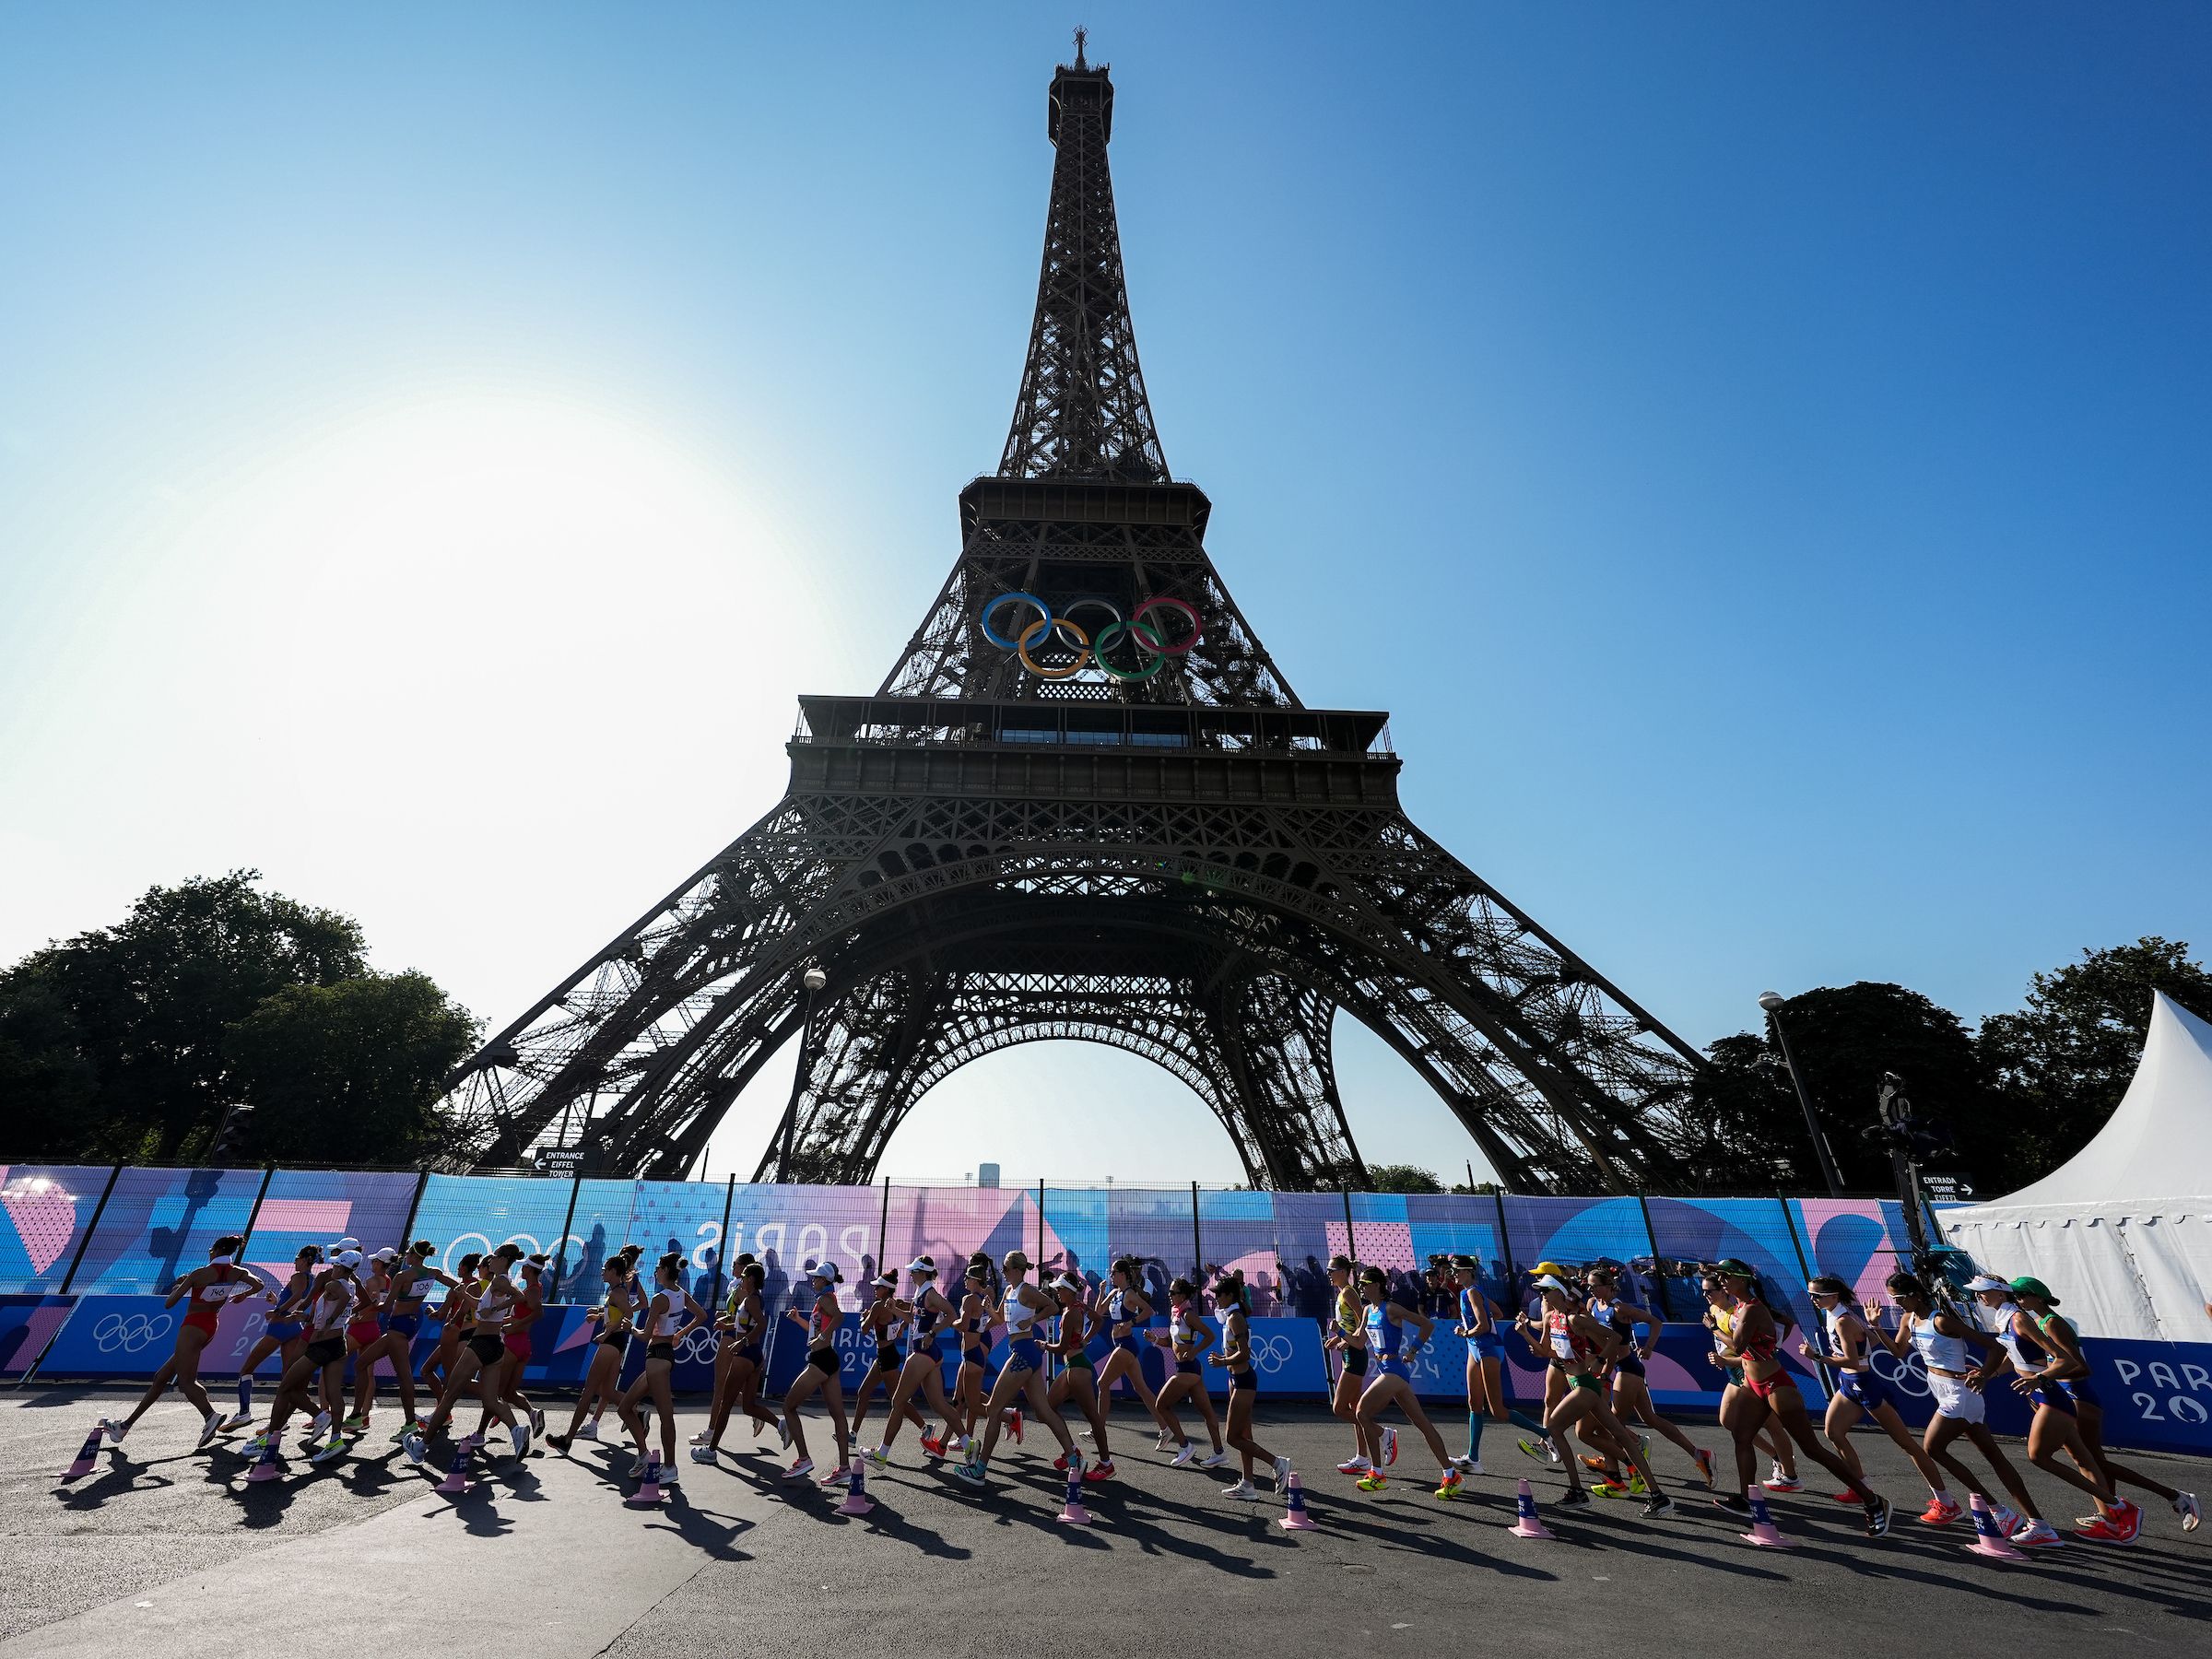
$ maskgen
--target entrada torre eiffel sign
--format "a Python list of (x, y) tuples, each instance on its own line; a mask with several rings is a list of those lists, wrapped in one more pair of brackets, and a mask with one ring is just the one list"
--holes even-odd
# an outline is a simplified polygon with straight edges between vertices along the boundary
[(1238, 609), (1204, 548), (1209, 498), (1169, 473), (1138, 367), (1108, 163), (1114, 88), (1078, 44), (1050, 85), (1048, 132), (1056, 149), (1035, 318), (1012, 425), (998, 469), (960, 491), (961, 554), (935, 604), (874, 696), (805, 696), (782, 803), (488, 1043), (454, 1079), (455, 1168), (516, 1165), (537, 1147), (583, 1145), (593, 1167), (647, 1177), (680, 1178), (733, 1102), (781, 1044), (800, 1040), (800, 1088), (756, 1179), (862, 1184), (921, 1095), (964, 1063), (1024, 1041), (1081, 1038), (1140, 1053), (1189, 1084), (1229, 1132), (1253, 1182), (1286, 1190), (1361, 1183), (1364, 1171), (1333, 1073), (1331, 1027), (1340, 1008), (1380, 1035), (1441, 1096), (1513, 1190), (1618, 1190), (1665, 1182), (1695, 1053), (1411, 823), (1401, 808), (1383, 712), (1307, 708)]

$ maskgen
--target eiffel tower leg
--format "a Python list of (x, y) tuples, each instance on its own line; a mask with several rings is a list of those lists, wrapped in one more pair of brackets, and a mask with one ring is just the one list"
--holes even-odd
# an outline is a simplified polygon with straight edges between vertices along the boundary
[(1280, 1190), (1301, 1191), (1362, 1182), (1367, 1174), (1349, 1131), (1335, 1080), (1330, 1030), (1335, 1007), (1327, 999), (1278, 975), (1258, 975), (1238, 980), (1208, 1006), (1209, 1018), (1219, 1033), (1230, 1074), (1237, 1084), (1239, 1112), (1263, 1167), (1248, 1171), (1254, 1180)]

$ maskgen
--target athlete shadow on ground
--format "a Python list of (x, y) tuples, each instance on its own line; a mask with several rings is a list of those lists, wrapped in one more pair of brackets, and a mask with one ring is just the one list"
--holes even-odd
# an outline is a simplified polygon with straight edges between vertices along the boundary
[(89, 1480), (54, 1488), (55, 1499), (70, 1510), (95, 1510), (104, 1506), (111, 1499), (128, 1492), (156, 1489), (177, 1484), (171, 1477), (159, 1476), (142, 1481), (140, 1476), (163, 1464), (187, 1462), (194, 1453), (180, 1453), (142, 1462), (117, 1452), (104, 1456), (102, 1465)]
[(1075, 1547), (1111, 1550), (1117, 1539), (1128, 1539), (1146, 1552), (1202, 1561), (1225, 1573), (1249, 1578), (1273, 1579), (1276, 1571), (1253, 1556), (1230, 1553), (1187, 1535), (1170, 1532), (1147, 1513), (1170, 1515), (1196, 1532), (1230, 1535), (1247, 1545), (1288, 1548), (1295, 1546), (1285, 1535), (1254, 1535), (1249, 1515), (1177, 1503), (1134, 1484), (1112, 1482), (1084, 1488), (1084, 1505), (1094, 1516), (1095, 1529), (1063, 1524), (1056, 1519), (1065, 1498), (1065, 1481), (1056, 1476), (1030, 1475), (1004, 1475), (996, 1486), (981, 1494), (946, 1476), (947, 1493), (988, 1513), (998, 1525), (1022, 1524), (1056, 1536)]
[(647, 1529), (672, 1532), (695, 1549), (720, 1562), (748, 1562), (756, 1558), (734, 1546), (733, 1540), (756, 1524), (746, 1517), (729, 1516), (694, 1505), (681, 1486), (665, 1489), (659, 1506), (624, 1507), (645, 1524)]
[[(2151, 1586), (2141, 1582), (2142, 1567), (2153, 1557), (2127, 1556), (2118, 1575), (2086, 1570), (2097, 1558), (2084, 1554), (2069, 1557), (2037, 1551), (2019, 1562), (1987, 1563), (1969, 1559), (1963, 1541), (1947, 1549), (1947, 1540), (1917, 1537), (1900, 1538), (1892, 1533), (1887, 1547), (1871, 1555), (1832, 1555), (1824, 1551), (1810, 1552), (1809, 1558), (1849, 1567), (1863, 1577), (1908, 1581), (1940, 1590), (1976, 1595), (2032, 1613), (2077, 1614), (2079, 1602), (2057, 1598), (2065, 1587), (2124, 1597), (2168, 1613), (2201, 1620), (2212, 1619), (2212, 1601), (2203, 1594), (2201, 1574), (2183, 1570), (2183, 1587)], [(1946, 1571), (1932, 1571), (1900, 1564), (1903, 1561), (1925, 1562)], [(2031, 1592), (2039, 1586), (2052, 1591), (2053, 1599), (2039, 1597)]]
[[(920, 1489), (914, 1482), (884, 1475), (870, 1475), (866, 1492), (876, 1507), (864, 1516), (842, 1516), (832, 1507), (818, 1519), (838, 1521), (906, 1546), (925, 1556), (947, 1561), (966, 1561), (973, 1559), (973, 1551), (947, 1541), (941, 1533), (909, 1520), (900, 1510), (900, 1498)], [(900, 1471), (904, 1474), (922, 1471)]]

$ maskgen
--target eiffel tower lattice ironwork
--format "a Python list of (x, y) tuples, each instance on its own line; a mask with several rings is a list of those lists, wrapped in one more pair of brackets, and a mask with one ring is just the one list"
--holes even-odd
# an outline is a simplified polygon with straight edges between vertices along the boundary
[[(801, 1042), (793, 1101), (756, 1178), (865, 1183), (908, 1112), (930, 1087), (970, 1060), (1026, 1041), (1083, 1039), (1142, 1054), (1189, 1084), (1230, 1133), (1252, 1181), (1290, 1190), (1359, 1182), (1365, 1174), (1334, 1074), (1330, 1032), (1340, 1009), (1378, 1033), (1445, 1100), (1504, 1182), (1516, 1190), (1618, 1190), (1667, 1181), (1696, 1053), (1410, 822), (1399, 806), (1385, 714), (1304, 707), (1234, 605), (1204, 547), (1208, 498), (1169, 474), (1137, 363), (1107, 158), (1114, 88), (1079, 48), (1051, 82), (1048, 132), (1056, 150), (1034, 326), (1000, 469), (960, 491), (961, 555), (927, 617), (875, 696), (803, 697), (787, 794), (777, 806), (484, 1047), (453, 1079), (454, 1168), (511, 1166), (549, 1145), (585, 1145), (597, 1168), (670, 1179), (692, 1168), (723, 1115), (783, 1042)], [(826, 979), (818, 998), (801, 985), (816, 964)]]

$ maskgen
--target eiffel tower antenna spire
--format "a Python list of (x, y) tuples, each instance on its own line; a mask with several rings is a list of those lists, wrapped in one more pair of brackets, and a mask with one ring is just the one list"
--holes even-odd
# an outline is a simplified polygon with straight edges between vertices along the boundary
[[(1226, 1131), (1251, 1181), (1290, 1190), (1361, 1184), (1366, 1174), (1333, 1073), (1333, 1029), (1340, 1013), (1368, 1027), (1440, 1095), (1512, 1190), (1616, 1191), (1680, 1180), (1696, 1053), (1408, 819), (1395, 791), (1399, 766), (1382, 712), (1305, 708), (1231, 599), (1204, 545), (1212, 504), (1199, 488), (1169, 477), (1138, 374), (1106, 161), (1113, 88), (1080, 36), (1051, 83), (1048, 132), (1056, 147), (1042, 273), (1018, 412), (1000, 469), (960, 490), (961, 553), (923, 624), (875, 696), (804, 696), (786, 794), (769, 813), (497, 1035), (452, 1080), (449, 1169), (511, 1167), (539, 1147), (581, 1145), (594, 1170), (678, 1179), (780, 1046), (799, 1043), (794, 1094), (755, 1179), (865, 1183), (914, 1103), (961, 1065), (1021, 1041), (1075, 1039), (1135, 1052), (1184, 1082)], [(1040, 1138), (1112, 1111), (1088, 1102), (1040, 1109)], [(1347, 565), (1341, 586), (1359, 595), (1367, 578)]]
[(1108, 66), (1088, 66), (1084, 55), (1085, 29), (1076, 30), (1076, 64), (1058, 68), (1049, 95), (1048, 133), (1056, 149), (1032, 331), (1015, 413), (998, 471), (1005, 477), (1068, 477), (1146, 483), (1165, 481), (1168, 474), (1139, 365), (1128, 301), (1107, 150), (1112, 135), (1114, 93)]
[(1084, 55), (1088, 31), (1086, 26), (1078, 25), (1074, 29), (1074, 40), (1076, 47), (1076, 60), (1074, 67), (1078, 72), (1084, 72), (1088, 67)]

